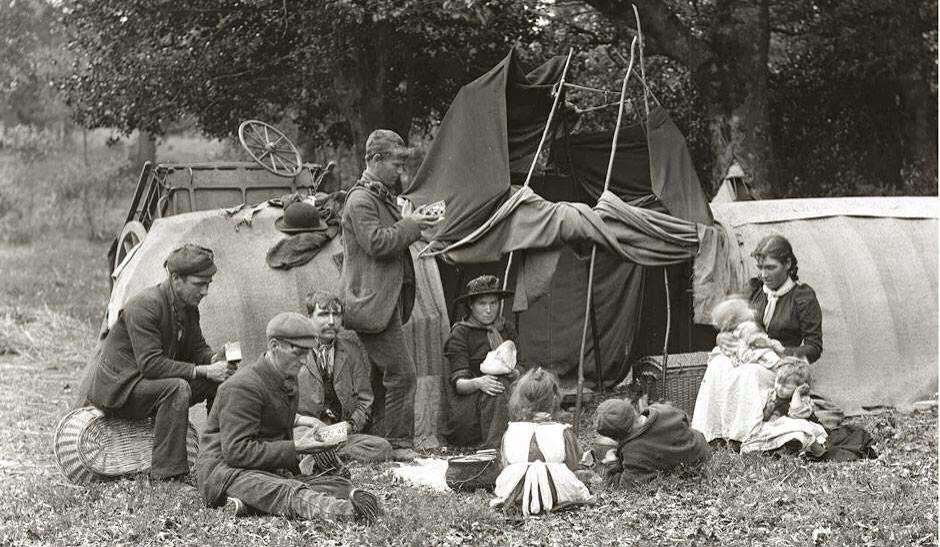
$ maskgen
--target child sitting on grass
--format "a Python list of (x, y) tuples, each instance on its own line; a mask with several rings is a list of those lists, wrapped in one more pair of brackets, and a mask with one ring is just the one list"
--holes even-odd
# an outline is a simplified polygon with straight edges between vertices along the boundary
[(649, 481), (661, 474), (684, 471), (696, 471), (711, 458), (711, 452), (702, 434), (690, 428), (687, 415), (681, 410), (666, 404), (654, 403), (641, 412), (637, 411), (629, 401), (618, 399), (610, 399), (600, 403), (595, 415), (595, 425), (598, 434), (613, 439), (619, 443), (616, 452), (617, 460), (607, 467), (606, 483), (613, 486), (628, 487)]
[(768, 393), (763, 415), (763, 422), (771, 421), (782, 416), (812, 420), (813, 416), (813, 405), (809, 395), (810, 372), (808, 364), (805, 360), (795, 357), (784, 357), (778, 364), (775, 381), (775, 386)]
[(773, 368), (784, 353), (784, 348), (780, 342), (770, 338), (756, 322), (754, 313), (746, 299), (736, 296), (732, 296), (715, 305), (711, 313), (714, 326), (719, 330), (716, 340), (716, 347), (712, 353), (720, 352), (730, 358), (734, 367), (749, 362), (761, 364), (768, 368)]
[(580, 456), (575, 437), (570, 425), (556, 421), (560, 411), (561, 395), (557, 378), (550, 372), (538, 367), (527, 371), (512, 387), (508, 405), (510, 421), (502, 439), (502, 470), (496, 481), (492, 505), (521, 508), (523, 515), (538, 514), (593, 500), (587, 487), (575, 475)]

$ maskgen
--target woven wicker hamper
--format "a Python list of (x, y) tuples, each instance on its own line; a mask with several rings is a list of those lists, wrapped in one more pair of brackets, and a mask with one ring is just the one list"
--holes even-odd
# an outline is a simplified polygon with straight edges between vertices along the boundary
[(633, 378), (645, 377), (650, 379), (650, 401), (668, 401), (678, 408), (683, 409), (691, 418), (694, 408), (696, 399), (707, 365), (709, 352), (695, 352), (668, 355), (666, 381), (664, 386), (662, 382), (662, 355), (644, 357), (633, 365)]
[[(151, 457), (153, 441), (153, 419), (131, 420), (105, 416), (101, 411), (94, 407), (83, 407), (74, 410), (65, 415), (55, 428), (53, 440), (56, 463), (63, 475), (72, 482), (80, 484), (91, 481), (149, 471), (151, 464)], [(187, 437), (187, 455), (190, 468), (194, 467), (198, 449), (198, 434), (190, 422)]]

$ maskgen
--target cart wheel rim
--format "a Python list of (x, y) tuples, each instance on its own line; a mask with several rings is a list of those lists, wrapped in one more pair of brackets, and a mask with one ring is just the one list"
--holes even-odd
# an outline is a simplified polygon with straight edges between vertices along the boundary
[(282, 132), (273, 126), (259, 120), (248, 120), (241, 123), (238, 130), (239, 140), (241, 144), (255, 162), (273, 174), (284, 177), (293, 177), (299, 174), (302, 168), (302, 161), (299, 151), (292, 141)]
[(112, 275), (117, 276), (125, 263), (134, 253), (147, 235), (147, 230), (140, 221), (131, 221), (126, 223), (119, 237), (113, 266)]

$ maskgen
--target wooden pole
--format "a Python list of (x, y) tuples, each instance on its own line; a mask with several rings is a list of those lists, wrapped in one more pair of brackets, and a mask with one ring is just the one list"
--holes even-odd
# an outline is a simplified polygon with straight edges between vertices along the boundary
[[(589, 270), (588, 282), (579, 358), (575, 418), (575, 434), (577, 435), (580, 422), (583, 397), (584, 371), (584, 362), (588, 323), (592, 304), (593, 280), (597, 246), (595, 242), (592, 248)], [(625, 95), (628, 81), (633, 69), (635, 48), (637, 41), (635, 36), (631, 44), (631, 56), (627, 72), (622, 82), (620, 102), (618, 109), (618, 115), (613, 136), (604, 187), (604, 193), (608, 190), (613, 168), (615, 154), (622, 120)], [(600, 348), (595, 348), (596, 353)]]
[(666, 325), (662, 361), (662, 369), (660, 395), (661, 400), (665, 400), (666, 390), (666, 386), (668, 363), (668, 346), (670, 334), (671, 322), (671, 308), (670, 287), (668, 277), (668, 269), (663, 266), (666, 307)]
[(648, 88), (646, 84), (645, 73), (644, 48), (644, 41), (642, 33), (640, 18), (635, 3), (632, 7), (634, 12), (637, 32), (637, 36), (639, 39), (639, 48), (640, 72), (643, 85), (643, 93), (646, 117), (646, 123), (648, 124), (649, 113), (648, 94)]
[[(668, 277), (668, 269), (664, 266), (664, 282), (666, 306), (666, 325), (662, 358), (662, 371), (660, 385), (660, 399), (665, 399), (666, 393), (666, 386), (668, 363), (668, 348), (671, 326), (671, 306), (670, 287)], [(649, 89), (646, 84), (645, 75), (645, 65), (643, 51), (643, 47), (644, 43), (639, 15), (637, 7), (633, 4), (633, 9), (636, 23), (637, 35), (639, 38), (639, 53), (641, 77), (643, 84), (643, 92), (647, 127), (649, 122), (649, 106), (648, 101)]]
[[(550, 112), (539, 143), (526, 177), (523, 187), (528, 187), (545, 142), (548, 136), (556, 109), (563, 91), (567, 73), (573, 53), (573, 48), (570, 47), (560, 79), (557, 85), (557, 89)], [(502, 289), (507, 291), (509, 274), (513, 260), (514, 252), (510, 251), (502, 282)], [(503, 302), (501, 299), (500, 304), (499, 315), (502, 316), (503, 310)]]

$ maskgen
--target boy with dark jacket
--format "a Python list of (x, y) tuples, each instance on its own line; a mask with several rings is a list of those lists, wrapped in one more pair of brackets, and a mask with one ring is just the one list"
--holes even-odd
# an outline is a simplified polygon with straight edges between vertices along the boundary
[(701, 433), (689, 427), (688, 417), (684, 412), (670, 405), (654, 403), (638, 414), (629, 400), (611, 399), (601, 403), (596, 412), (595, 423), (598, 434), (614, 439), (619, 444), (616, 451), (617, 461), (608, 469), (606, 479), (609, 484), (622, 487), (628, 487), (649, 481), (661, 474), (697, 470), (711, 458), (711, 452)]

